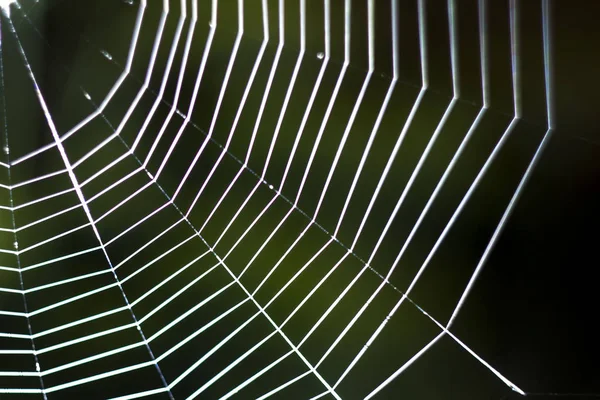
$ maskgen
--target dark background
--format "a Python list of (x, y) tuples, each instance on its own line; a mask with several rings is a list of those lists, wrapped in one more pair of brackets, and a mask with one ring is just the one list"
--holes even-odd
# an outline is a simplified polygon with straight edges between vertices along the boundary
[[(486, 361), (535, 398), (594, 398), (600, 396), (599, 349), (595, 327), (598, 305), (596, 283), (598, 227), (600, 137), (597, 112), (600, 89), (600, 56), (596, 50), (600, 37), (598, 1), (550, 1), (553, 84), (556, 128), (523, 194), (452, 331)], [(98, 103), (124, 67), (136, 9), (119, 1), (56, 1), (22, 5), (25, 13), (13, 10), (13, 20), (59, 130), (63, 134), (91, 111), (81, 94), (82, 88)], [(521, 69), (524, 115), (503, 152), (447, 242), (411, 298), (439, 321), (446, 321), (505, 207), (546, 130), (540, 1), (520, 1)], [(416, 270), (413, 265), (423, 259), (469, 183), (512, 117), (508, 1), (488, 0), (492, 94), (491, 108), (478, 137), (427, 225), (426, 233), (419, 239), (405, 269), (391, 280), (402, 292)], [(374, 269), (385, 275), (401, 243), (451, 155), (481, 106), (476, 1), (459, 1), (461, 99), (423, 175), (400, 220), (373, 263)], [(403, 164), (395, 168), (383, 200), (355, 253), (365, 261), (410, 172), (450, 100), (452, 90), (449, 55), (446, 2), (427, 1), (431, 90), (399, 156)], [(500, 399), (517, 398), (467, 353), (446, 337), (390, 386), (383, 398), (473, 398)], [(24, 69), (3, 15), (2, 24), (9, 140), (13, 159), (53, 141), (34, 97), (22, 93), (26, 79), (11, 78), (10, 72)], [(385, 160), (421, 85), (415, 1), (400, 1), (400, 73), (398, 89), (389, 109), (397, 110), (382, 124), (380, 147), (374, 147), (374, 157)], [(353, 131), (369, 132), (392, 75), (390, 47), (389, 4), (376, 2), (376, 72)], [(306, 59), (297, 82), (308, 82), (295, 92), (282, 134), (282, 148), (290, 147), (321, 62), (314, 55), (322, 49), (322, 29), (311, 21), (322, 21), (323, 13), (320, 2), (309, 2)], [(352, 54), (347, 83), (342, 90), (340, 117), (332, 117), (330, 143), (337, 143), (368, 68), (366, 53), (365, 2), (353, 2)], [(214, 105), (235, 37), (236, 8), (220, 2), (219, 26), (198, 101)], [(262, 38), (259, 6), (246, 1), (246, 32), (239, 57), (248, 67), (234, 69), (230, 85), (241, 93)], [(297, 6), (286, 2), (286, 43), (281, 68), (288, 72), (275, 80), (273, 94), (282, 100), (298, 53)], [(144, 78), (147, 62), (135, 64), (122, 92), (104, 114), (106, 123), (116, 126)], [(323, 83), (330, 94), (343, 61), (341, 2), (332, 2), (332, 66)], [(148, 55), (161, 7), (149, 0), (148, 14), (153, 22), (141, 30), (140, 53)], [(215, 106), (195, 107), (192, 118), (200, 132), (208, 132)], [(270, 137), (263, 135), (250, 166), (259, 176)], [(288, 157), (282, 150), (274, 158), (268, 182), (276, 185)], [(322, 183), (307, 187), (301, 209), (311, 215)], [(334, 200), (318, 222), (331, 233), (339, 206)], [(208, 32), (208, 5), (202, 3), (196, 40), (203, 42)], [(358, 210), (338, 237), (348, 246), (361, 215)], [(167, 171), (161, 183), (170, 192), (181, 177), (181, 167)], [(352, 166), (364, 149), (364, 141), (349, 142), (347, 165)], [(39, 160), (23, 176), (41, 175), (58, 162)], [(195, 73), (186, 76), (180, 109), (187, 109)], [(188, 69), (194, 72), (202, 55), (202, 44), (191, 51)], [(232, 120), (238, 103), (224, 100), (222, 120)], [(84, 133), (91, 144), (107, 133), (106, 125)], [(336, 144), (329, 153), (316, 161), (316, 170), (328, 170)], [(238, 140), (229, 151), (243, 160), (248, 141)], [(250, 116), (241, 122), (238, 137), (247, 137), (254, 123)], [(216, 123), (215, 142), (223, 145), (229, 129)], [(345, 393), (360, 393), (360, 378), (354, 376)], [(392, 367), (400, 365), (393, 354), (376, 362)], [(277, 35), (274, 31), (265, 57), (274, 57)], [(305, 134), (315, 136), (319, 121), (309, 120)], [(278, 112), (266, 112), (265, 125), (274, 127)], [(328, 94), (316, 100), (314, 109), (324, 111)], [(427, 341), (415, 340), (406, 345), (418, 351)], [(339, 182), (351, 180), (354, 170), (348, 167)], [(368, 166), (376, 178), (383, 161)], [(289, 180), (297, 186), (301, 174), (292, 171)], [(373, 189), (373, 182), (359, 186), (359, 194)], [(176, 23), (171, 19), (165, 36), (171, 38)], [(373, 383), (389, 375), (375, 369)], [(282, 194), (293, 201), (296, 190), (287, 188)], [(113, 62), (103, 59), (98, 49), (107, 49)], [(170, 80), (165, 98), (172, 98), (174, 79)], [(264, 67), (256, 80), (264, 82), (269, 69)], [(307, 157), (311, 146), (300, 146), (299, 155)], [(149, 87), (156, 92), (161, 84), (156, 76)], [(405, 322), (417, 324), (421, 316), (417, 313)], [(390, 334), (383, 343), (394, 343), (398, 338)], [(270, 13), (271, 26), (276, 26), (276, 13)], [(258, 105), (262, 91), (250, 100)], [(168, 52), (163, 49), (158, 58), (164, 61)], [(149, 145), (143, 144), (139, 154), (145, 154)], [(172, 5), (172, 14), (177, 15), (178, 5)], [(124, 140), (131, 146), (132, 132)], [(177, 129), (169, 127), (170, 139)], [(82, 151), (74, 145), (72, 154)]]

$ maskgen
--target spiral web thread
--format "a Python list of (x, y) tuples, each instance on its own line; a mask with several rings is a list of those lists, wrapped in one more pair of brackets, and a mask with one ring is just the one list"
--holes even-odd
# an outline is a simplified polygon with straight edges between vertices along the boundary
[[(236, 29), (217, 25), (221, 3), (179, 2), (180, 15), (174, 15), (169, 1), (149, 2), (130, 3), (137, 11), (125, 66), (119, 64), (108, 51), (99, 50), (103, 62), (116, 66), (122, 71), (98, 105), (82, 84), (80, 94), (94, 111), (64, 133), (58, 128), (19, 31), (32, 22), (28, 17), (38, 2), (4, 4), (2, 49), (9, 40), (18, 53), (30, 85), (21, 90), (34, 92), (52, 140), (38, 149), (11, 160), (10, 131), (15, 128), (8, 119), (4, 59), (0, 60), (4, 143), (6, 181), (0, 185), (3, 194), (2, 221), (3, 246), (0, 291), (14, 308), (0, 308), (2, 319), (0, 358), (25, 360), (17, 371), (10, 361), (0, 363), (0, 393), (49, 396), (87, 385), (102, 385), (105, 380), (143, 370), (144, 381), (137, 392), (126, 389), (113, 397), (128, 399), (157, 395), (196, 398), (216, 389), (219, 398), (277, 397), (287, 390), (305, 390), (305, 398), (341, 398), (356, 368), (368, 368), (370, 348), (381, 341), (396, 316), (409, 309), (437, 330), (411, 355), (400, 359), (360, 397), (374, 398), (445, 338), (461, 348), (501, 382), (520, 394), (526, 394), (451, 331), (553, 130), (548, 1), (542, 1), (545, 96), (547, 104), (547, 130), (521, 176), (499, 221), (447, 320), (439, 320), (411, 297), (430, 262), (522, 118), (518, 18), (519, 2), (510, 2), (510, 36), (514, 113), (406, 288), (396, 287), (392, 277), (435, 202), (490, 109), (489, 40), (486, 26), (488, 2), (478, 3), (482, 103), (406, 237), (396, 243), (394, 263), (378, 268), (376, 257), (381, 248), (389, 247), (390, 231), (453, 112), (462, 100), (455, 0), (447, 1), (453, 95), (402, 187), (389, 180), (414, 119), (430, 92), (426, 0), (416, 0), (422, 85), (399, 129), (380, 132), (400, 85), (398, 1), (391, 0), (392, 76), (387, 79), (385, 95), (373, 113), (363, 145), (351, 164), (344, 162), (355, 127), (364, 118), (365, 98), (376, 77), (375, 0), (366, 1), (368, 68), (349, 113), (336, 117), (336, 105), (352, 67), (352, 3), (344, 2), (344, 59), (341, 67), (332, 60), (332, 18), (329, 0), (324, 0), (323, 53), (307, 55), (306, 40), (308, 26), (306, 3), (236, 1), (237, 28), (208, 128), (204, 129), (191, 119), (196, 107), (201, 107), (200, 88), (209, 79), (207, 69), (217, 31)], [(299, 6), (300, 43), (290, 76), (278, 76), (286, 47), (285, 9)], [(248, 8), (260, 6), (263, 37), (251, 65), (238, 61), (248, 19), (243, 17)], [(357, 251), (381, 194), (395, 192), (395, 203), (369, 253)], [(248, 78), (238, 98), (230, 129), (216, 139), (228, 91), (235, 69), (248, 69)], [(128, 80), (137, 81), (139, 89), (117, 123), (106, 113)], [(377, 176), (365, 172), (380, 137), (392, 137), (389, 154)], [(60, 169), (15, 182), (20, 170), (46, 157), (59, 161)], [(98, 121), (110, 130), (100, 140), (88, 139), (86, 152), (70, 150), (69, 144)], [(136, 48), (144, 24), (156, 24), (156, 34), (148, 60), (137, 59)], [(302, 84), (311, 86), (295, 130), (288, 127), (295, 93)], [(322, 225), (323, 208), (338, 188), (343, 187), (334, 225)], [(197, 138), (190, 159), (174, 173), (169, 169), (189, 136)], [(262, 155), (264, 162), (255, 155), (267, 111), (276, 116)], [(50, 270), (66, 262), (89, 263), (95, 266), (85, 273), (73, 270), (57, 279)], [(202, 50), (191, 94), (184, 86), (184, 75), (196, 49)], [(301, 71), (309, 56), (320, 64), (314, 81), (304, 83)], [(221, 355), (225, 350), (229, 361), (199, 378), (194, 372)], [(49, 182), (51, 193), (22, 202), (25, 192)], [(332, 332), (316, 357), (310, 339), (321, 331)], [(346, 354), (336, 376), (323, 371), (328, 360), (337, 358), (340, 351)], [(315, 298), (328, 291), (334, 293), (316, 314), (309, 312)], [(186, 350), (195, 340), (205, 340), (207, 334), (214, 338), (202, 352)], [(328, 135), (333, 119), (344, 118), (342, 135)], [(148, 63), (143, 81), (132, 75), (133, 63)], [(245, 112), (252, 114), (253, 130), (236, 129)], [(178, 19), (171, 43), (164, 38), (165, 28), (171, 19)], [(75, 241), (69, 252), (56, 252), (54, 243)], [(192, 352), (194, 361), (189, 364), (175, 362), (182, 352)], [(269, 101), (276, 86), (284, 88), (277, 105)], [(149, 8), (160, 9), (160, 21), (149, 21)], [(201, 36), (198, 21), (209, 19), (207, 36)], [(377, 183), (368, 193), (360, 188), (365, 178)], [(327, 286), (341, 274), (347, 275), (339, 288)], [(358, 297), (355, 290), (365, 280), (373, 283)], [(84, 345), (105, 339), (102, 352)], [(315, 205), (310, 212), (302, 207), (305, 198), (311, 196)], [(349, 216), (358, 216), (356, 229), (343, 224)], [(268, 378), (286, 364), (282, 380)], [(339, 310), (337, 331), (327, 322)], [(286, 136), (289, 140), (284, 154), (276, 144)], [(353, 307), (340, 305), (355, 295), (359, 299)], [(281, 178), (272, 173), (274, 160), (278, 160)], [(359, 327), (359, 343), (347, 339)], [(244, 136), (245, 154), (234, 142)], [(358, 197), (364, 205), (361, 212), (352, 207)], [(85, 365), (94, 373), (73, 374)], [(65, 354), (73, 347), (74, 359), (51, 354)], [(173, 99), (167, 98), (168, 84), (174, 85)], [(240, 249), (249, 249), (249, 256), (235, 257)], [(210, 333), (225, 320), (227, 329)], [(200, 313), (210, 316), (197, 322), (192, 318)], [(322, 174), (315, 192), (314, 174)], [(169, 48), (166, 61), (157, 56)], [(60, 312), (76, 305), (78, 312)], [(188, 320), (195, 326), (179, 329)], [(218, 174), (229, 171), (227, 182)], [(328, 101), (318, 101), (325, 91)], [(217, 219), (221, 225), (209, 231)], [(219, 194), (206, 201), (208, 193)]]

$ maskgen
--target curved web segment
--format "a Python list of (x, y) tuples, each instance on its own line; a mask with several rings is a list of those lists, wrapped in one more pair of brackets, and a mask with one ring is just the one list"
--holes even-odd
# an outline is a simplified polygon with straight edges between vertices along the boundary
[[(494, 227), (466, 276), (447, 283), (451, 295), (435, 297), (436, 307), (421, 292), (431, 290), (431, 273), (465, 213), (476, 206), (481, 188), (497, 168), (523, 118), (518, 1), (511, 1), (508, 16), (513, 113), (495, 135), (483, 126), (496, 116), (490, 88), (489, 1), (478, 1), (477, 67), (480, 72), (478, 110), (465, 100), (459, 38), (458, 1), (448, 0), (444, 11), (447, 43), (432, 40), (428, 0), (417, 0), (403, 9), (396, 0), (381, 5), (375, 1), (307, 4), (305, 0), (251, 3), (237, 0), (235, 8), (216, 1), (141, 1), (121, 4), (137, 9), (129, 21), (131, 38), (124, 64), (107, 50), (97, 49), (101, 64), (120, 71), (106, 93), (89, 91), (85, 74), (73, 75), (79, 97), (92, 111), (62, 131), (28, 48), (32, 31), (44, 40), (33, 19), (38, 2), (3, 4), (0, 73), (4, 152), (0, 260), (0, 393), (53, 397), (69, 395), (129, 399), (160, 395), (175, 398), (268, 398), (301, 393), (301, 398), (385, 398), (402, 392), (402, 377), (430, 353), (452, 347), (468, 353), (478, 374), (494, 378), (494, 385), (525, 394), (506, 371), (499, 371), (452, 330), (553, 129), (548, 0), (541, 2), (547, 132), (533, 144), (530, 158), (520, 166), (518, 179), (506, 185), (501, 210), (494, 215)], [(49, 143), (13, 158), (11, 144), (20, 128), (12, 123), (10, 77), (17, 59), (24, 91), (33, 93)], [(451, 96), (448, 100), (436, 93), (430, 59), (433, 46), (447, 46)], [(403, 74), (402, 40), (413, 40), (421, 83), (413, 86)], [(4, 68), (10, 54), (13, 66)], [(60, 65), (70, 75), (71, 65)]]

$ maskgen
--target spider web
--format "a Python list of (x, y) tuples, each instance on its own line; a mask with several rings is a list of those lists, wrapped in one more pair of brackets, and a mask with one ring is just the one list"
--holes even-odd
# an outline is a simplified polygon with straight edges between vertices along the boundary
[[(396, 0), (385, 3), (366, 2), (245, 2), (143, 1), (105, 2), (122, 17), (128, 33), (126, 49), (110, 48), (111, 40), (85, 37), (80, 64), (59, 63), (59, 69), (69, 77), (65, 106), (52, 99), (34, 43), (50, 46), (33, 18), (45, 2), (22, 1), (3, 5), (0, 78), (4, 152), (0, 260), (0, 358), (0, 393), (49, 397), (80, 393), (88, 397), (132, 399), (152, 396), (226, 398), (384, 398), (405, 393), (397, 382), (436, 349), (457, 348), (472, 360), (479, 374), (522, 395), (524, 391), (461, 339), (453, 328), (552, 131), (548, 0), (542, 1), (543, 84), (547, 128), (543, 135), (530, 136), (528, 157), (517, 164), (519, 179), (498, 184), (501, 199), (474, 264), (439, 257), (464, 214), (481, 207), (481, 188), (498, 165), (523, 118), (518, 1), (511, 1), (505, 20), (509, 34), (512, 115), (495, 112), (490, 71), (489, 4), (483, 0), (477, 3), (478, 105), (471, 103), (461, 64), (457, 0), (444, 3), (448, 42), (432, 43), (428, 1), (418, 0), (403, 9)], [(15, 96), (17, 86), (44, 125), (42, 142), (17, 139), (28, 123), (11, 112)], [(449, 53), (450, 99), (432, 90), (431, 46), (444, 47)], [(434, 285), (428, 271), (441, 263), (466, 263), (470, 272)], [(400, 52), (405, 33), (401, 18), (412, 20), (412, 52)], [(404, 59), (421, 83), (413, 84), (402, 72)], [(504, 121), (494, 134), (489, 128), (490, 117)], [(446, 294), (426, 297), (421, 293), (435, 290)], [(485, 151), (471, 143), (483, 139)]]

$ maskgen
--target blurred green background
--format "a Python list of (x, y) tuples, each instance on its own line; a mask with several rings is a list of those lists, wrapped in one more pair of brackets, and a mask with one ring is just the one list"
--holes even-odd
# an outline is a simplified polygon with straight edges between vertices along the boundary
[[(160, 131), (165, 131), (147, 165), (148, 172), (155, 174), (179, 133), (185, 118), (176, 112), (164, 126), (176, 95), (179, 71), (184, 72), (177, 109), (191, 117), (158, 180), (165, 193), (152, 186), (104, 219), (103, 214), (149, 181), (141, 172), (89, 205), (105, 243), (160, 206), (172, 196), (200, 148), (205, 148), (175, 203), (185, 213), (209, 175), (210, 179), (189, 216), (205, 241), (195, 239), (123, 286), (130, 302), (210, 247), (238, 275), (297, 200), (300, 212), (294, 210), (240, 280), (254, 290), (275, 264), (279, 267), (256, 297), (262, 306), (324, 245), (335, 231), (353, 179), (393, 77), (391, 20), (398, 18), (398, 80), (336, 239), (269, 310), (279, 324), (352, 245), (376, 185), (422, 86), (417, 1), (399, 1), (395, 16), (389, 2), (375, 2), (374, 69), (351, 127), (348, 123), (368, 74), (367, 1), (351, 1), (350, 61), (299, 198), (297, 194), (344, 63), (344, 2), (331, 2), (331, 53), (309, 114), (306, 109), (325, 61), (317, 56), (324, 51), (324, 2), (306, 2), (306, 45), (300, 59), (300, 3), (268, 1), (269, 40), (236, 128), (231, 130), (264, 39), (262, 2), (244, 2), (244, 31), (229, 79), (224, 81), (239, 27), (237, 2), (222, 1), (218, 3), (217, 25), (194, 104), (190, 104), (209, 37), (211, 2), (201, 1), (186, 65), (182, 61), (192, 11), (189, 4), (163, 97), (134, 154), (83, 188), (88, 200), (145, 161)], [(595, 242), (584, 231), (593, 227), (597, 196), (595, 157), (599, 150), (591, 98), (574, 97), (572, 87), (582, 80), (588, 93), (597, 93), (589, 56), (592, 6), (567, 8), (551, 1), (555, 105), (559, 126), (525, 194), (452, 331), (486, 361), (527, 392), (599, 393), (598, 370), (590, 362), (596, 349), (582, 304), (594, 304), (583, 264)], [(54, 141), (19, 50), (23, 49), (60, 135), (66, 133), (100, 105), (126, 66), (139, 1), (23, 1), (11, 14), (17, 35), (11, 33), (5, 16), (1, 17), (6, 135), (12, 161)], [(362, 398), (440, 333), (438, 327), (421, 311), (446, 324), (546, 129), (541, 2), (520, 1), (517, 21), (523, 116), (411, 294), (337, 391), (344, 398)], [(510, 51), (509, 1), (487, 1), (491, 104), (460, 159), (383, 291), (357, 324), (318, 369), (326, 380), (334, 383), (412, 281), (444, 227), (511, 120), (513, 114)], [(457, 6), (459, 99), (447, 120), (367, 270), (333, 314), (301, 349), (309, 361), (315, 364), (341, 330), (385, 277), (442, 174), (482, 107), (478, 12), (477, 1), (460, 2)], [(426, 10), (428, 71), (430, 84), (353, 251), (284, 331), (296, 344), (369, 259), (379, 237), (453, 96), (447, 2), (428, 0)], [(451, 399), (512, 397), (511, 390), (451, 339), (445, 337), (381, 393), (381, 398)], [(163, 9), (161, 2), (151, 0), (145, 10), (130, 73), (100, 115), (64, 142), (73, 163), (116, 131), (144, 82)], [(172, 2), (148, 88), (116, 139), (74, 170), (81, 183), (132, 147), (160, 91), (181, 11), (179, 2)], [(176, 398), (187, 396), (274, 329), (262, 314), (172, 392)], [(168, 382), (258, 311), (250, 301), (160, 365)], [(189, 333), (247, 297), (236, 284), (151, 346), (156, 357)], [(205, 398), (217, 398), (291, 349), (277, 334), (261, 349), (204, 393)], [(161, 387), (156, 370), (146, 369), (116, 377), (99, 389), (96, 382), (54, 395), (99, 398)], [(114, 287), (101, 296), (30, 319), (34, 334), (90, 313), (123, 306), (121, 291)], [(143, 225), (106, 247), (113, 266), (182, 217), (170, 206)], [(22, 273), (24, 288), (107, 268), (106, 257), (96, 253)], [(232, 280), (219, 266), (169, 310), (155, 315), (144, 329), (147, 337)], [(139, 340), (139, 335), (132, 329), (81, 346), (40, 356), (41, 370)], [(98, 245), (88, 228), (20, 256), (21, 268)], [(43, 380), (46, 387), (149, 359), (146, 349), (139, 348)], [(80, 208), (51, 222), (26, 231), (18, 238), (21, 249), (88, 221)], [(307, 369), (294, 354), (240, 394), (251, 399)], [(12, 184), (65, 168), (55, 148), (10, 169)], [(69, 289), (27, 296), (30, 311), (114, 281), (111, 274)], [(63, 197), (15, 212), (16, 227), (79, 203), (72, 191)], [(16, 205), (71, 187), (67, 175), (13, 190)], [(124, 313), (37, 343), (43, 348), (82, 335), (131, 322), (131, 315)], [(211, 251), (160, 295), (168, 296), (219, 262)], [(193, 228), (180, 224), (149, 249), (156, 257), (193, 234)], [(280, 41), (279, 5), (284, 3), (285, 41), (260, 123), (256, 125)], [(285, 397), (310, 398), (324, 388), (311, 374), (286, 392)], [(256, 136), (246, 169), (205, 227), (205, 221), (244, 162), (254, 132)], [(314, 214), (344, 132), (349, 135), (318, 215)], [(222, 240), (221, 234), (260, 178), (272, 145), (272, 152), (264, 180)], [(227, 253), (274, 195), (268, 184), (282, 193), (242, 242)], [(146, 264), (135, 258), (116, 273), (122, 280)], [(279, 265), (278, 261), (313, 218), (317, 221)], [(298, 133), (302, 134), (283, 187), (281, 185)], [(2, 309), (23, 307), (15, 296), (0, 303)], [(9, 248), (14, 239), (5, 234), (2, 248)], [(3, 226), (10, 226), (10, 213), (2, 214)], [(14, 273), (3, 278), (18, 286)], [(578, 64), (574, 55), (587, 54)], [(30, 359), (21, 369), (31, 370)], [(4, 265), (17, 262), (7, 256)], [(220, 157), (231, 136), (226, 155)]]

